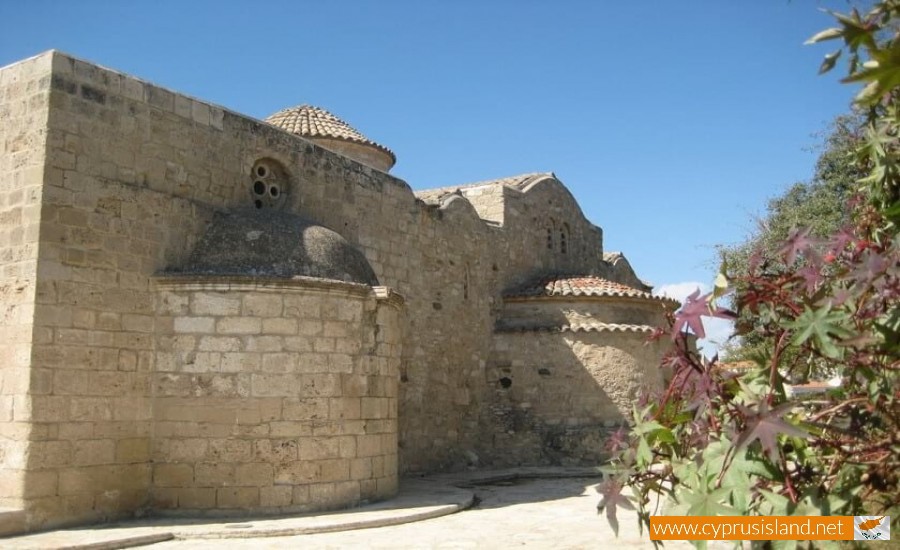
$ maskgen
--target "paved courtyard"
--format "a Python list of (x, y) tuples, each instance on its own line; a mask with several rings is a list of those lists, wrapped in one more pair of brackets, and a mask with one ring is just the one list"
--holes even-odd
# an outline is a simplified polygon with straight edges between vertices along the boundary
[[(603, 515), (598, 515), (596, 506), (600, 498), (595, 488), (599, 480), (594, 470), (583, 468), (517, 468), (509, 470), (447, 474), (403, 481), (400, 494), (391, 500), (328, 514), (275, 518), (224, 518), (190, 519), (154, 518), (41, 533), (0, 540), (0, 547), (11, 550), (80, 549), (105, 550), (143, 545), (154, 550), (224, 548), (228, 549), (293, 548), (337, 549), (342, 548), (431, 548), (446, 549), (481, 548), (653, 548), (647, 536), (639, 533), (635, 513), (620, 510), (620, 532), (617, 538)], [(688, 542), (672, 542), (665, 548), (692, 548)], [(723, 549), (732, 545), (719, 543)]]
[(619, 538), (615, 538), (604, 516), (597, 516), (596, 505), (599, 497), (595, 490), (597, 479), (569, 478), (565, 479), (528, 479), (477, 486), (474, 490), (480, 502), (472, 509), (433, 519), (394, 526), (340, 532), (284, 537), (214, 540), (175, 540), (149, 546), (154, 549), (245, 548), (315, 548), (328, 549), (351, 548), (438, 548), (442, 549), (531, 547), (536, 548), (608, 548), (613, 547), (653, 548), (648, 540), (638, 534), (634, 516), (623, 517)]

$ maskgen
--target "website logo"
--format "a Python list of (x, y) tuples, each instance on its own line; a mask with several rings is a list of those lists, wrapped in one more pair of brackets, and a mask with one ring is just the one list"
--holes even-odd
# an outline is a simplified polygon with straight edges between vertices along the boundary
[(867, 540), (871, 541), (880, 540), (890, 540), (890, 516), (854, 516), (854, 540)]

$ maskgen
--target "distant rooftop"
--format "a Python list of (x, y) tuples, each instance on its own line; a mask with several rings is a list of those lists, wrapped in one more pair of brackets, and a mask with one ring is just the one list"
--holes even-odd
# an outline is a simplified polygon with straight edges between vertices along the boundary
[(481, 181), (458, 185), (415, 191), (415, 196), (426, 203), (434, 203), (439, 201), (442, 197), (462, 191), (479, 187), (496, 186), (504, 186), (514, 188), (519, 190), (523, 190), (531, 184), (543, 179), (550, 178), (556, 179), (555, 173), (549, 172), (536, 172), (523, 174), (501, 178)]

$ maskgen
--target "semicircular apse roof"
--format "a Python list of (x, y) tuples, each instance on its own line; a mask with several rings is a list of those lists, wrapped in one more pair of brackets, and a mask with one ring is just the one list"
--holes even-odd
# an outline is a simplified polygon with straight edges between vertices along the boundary
[(309, 277), (365, 284), (372, 286), (378, 286), (377, 277), (363, 254), (336, 232), (289, 213), (270, 211), (241, 210), (225, 213), (217, 213), (183, 268), (166, 270), (166, 275), (195, 275), (275, 277), (280, 278)]

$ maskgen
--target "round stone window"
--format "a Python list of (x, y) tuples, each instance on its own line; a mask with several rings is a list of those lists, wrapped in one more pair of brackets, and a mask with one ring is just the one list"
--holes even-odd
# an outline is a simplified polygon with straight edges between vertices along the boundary
[(287, 180), (284, 171), (277, 162), (267, 159), (262, 159), (254, 163), (251, 171), (250, 194), (253, 205), (256, 209), (280, 207), (284, 202)]

